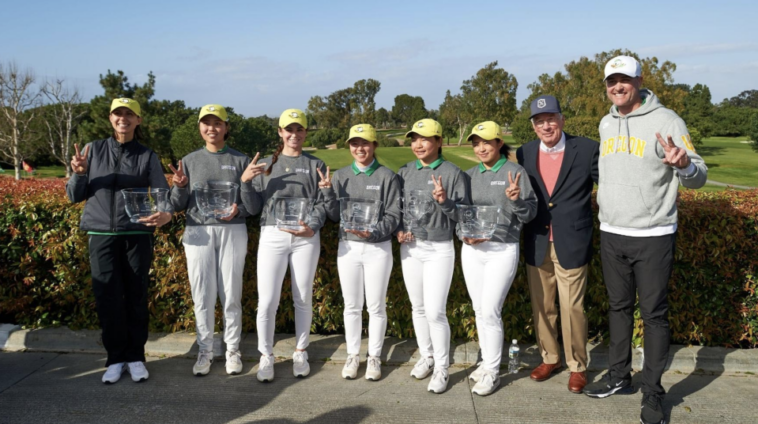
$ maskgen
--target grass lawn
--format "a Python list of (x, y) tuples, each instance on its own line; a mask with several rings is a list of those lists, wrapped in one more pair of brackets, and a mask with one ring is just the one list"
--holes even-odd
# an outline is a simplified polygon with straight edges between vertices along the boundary
[(698, 153), (702, 156), (708, 167), (708, 178), (712, 180), (730, 184), (758, 187), (758, 152), (754, 151), (751, 145), (739, 142), (747, 139), (744, 137), (714, 137), (703, 140), (703, 145), (697, 148)]
[[(61, 178), (65, 177), (65, 168), (62, 166), (43, 166), (37, 168), (34, 174), (29, 174), (22, 170), (21, 173), (21, 179), (32, 178)], [(15, 176), (15, 172), (13, 168), (8, 168), (4, 167), (3, 169), (4, 173), (0, 173), (0, 176), (4, 176), (13, 178)]]

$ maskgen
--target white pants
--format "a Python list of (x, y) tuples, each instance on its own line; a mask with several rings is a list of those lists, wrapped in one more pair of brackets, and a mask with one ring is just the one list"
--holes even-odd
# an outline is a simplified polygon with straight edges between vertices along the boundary
[(386, 304), (386, 297), (389, 279), (393, 263), (391, 240), (380, 243), (369, 243), (357, 241), (340, 241), (339, 245), (337, 262), (339, 275), (344, 301), (344, 312), (345, 334), (347, 346), (347, 353), (351, 355), (358, 355), (360, 351), (364, 294), (369, 315), (369, 325), (368, 332), (369, 336), (368, 355), (377, 357), (381, 355), (382, 348), (387, 325)]
[(262, 226), (257, 261), (258, 307), (257, 318), (258, 348), (262, 355), (271, 355), (273, 351), (276, 312), (280, 301), (283, 282), (288, 264), (290, 268), (291, 284), (295, 313), (296, 349), (306, 349), (309, 343), (309, 336), (312, 319), (312, 303), (313, 281), (320, 252), (320, 235), (318, 231), (311, 237), (298, 237), (277, 229), (273, 226)]
[(401, 262), (405, 284), (411, 301), (413, 322), (420, 353), (423, 357), (434, 357), (436, 368), (447, 369), (449, 365), (450, 335), (450, 329), (446, 314), (446, 305), (454, 268), (455, 256), (453, 241), (427, 241), (417, 240), (413, 242), (401, 244)]
[(224, 339), (228, 350), (235, 350), (239, 348), (241, 332), (241, 308), (242, 280), (248, 241), (248, 236), (245, 224), (186, 226), (182, 240), (187, 260), (188, 274), (191, 288), (196, 322), (197, 342), (201, 350), (212, 351), (215, 322), (215, 309), (217, 294), (223, 307)]
[(491, 371), (498, 371), (501, 363), (503, 342), (503, 325), (501, 317), (504, 301), (514, 279), (518, 265), (519, 253), (519, 243), (485, 242), (474, 246), (464, 244), (461, 251), (462, 268), (467, 287), (474, 308), (481, 352), (484, 366)]

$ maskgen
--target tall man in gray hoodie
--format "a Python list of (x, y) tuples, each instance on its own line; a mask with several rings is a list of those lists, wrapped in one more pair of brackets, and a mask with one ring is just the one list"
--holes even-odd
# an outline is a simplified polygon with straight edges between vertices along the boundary
[(707, 169), (702, 158), (696, 153), (684, 122), (676, 113), (662, 105), (654, 93), (641, 87), (643, 81), (640, 63), (632, 57), (619, 56), (610, 60), (605, 67), (605, 79), (607, 95), (614, 105), (600, 123), (599, 191), (598, 196), (603, 274), (609, 297), (609, 318), (610, 332), (609, 371), (603, 381), (585, 387), (585, 395), (597, 397), (632, 393), (631, 376), (631, 343), (636, 295), (639, 294), (641, 314), (644, 322), (644, 365), (641, 388), (643, 395), (640, 422), (645, 423), (666, 423), (661, 404), (665, 392), (660, 381), (668, 358), (670, 333), (668, 319), (667, 289), (673, 266), (677, 220), (676, 202), (679, 184), (689, 188), (700, 188), (706, 183)]

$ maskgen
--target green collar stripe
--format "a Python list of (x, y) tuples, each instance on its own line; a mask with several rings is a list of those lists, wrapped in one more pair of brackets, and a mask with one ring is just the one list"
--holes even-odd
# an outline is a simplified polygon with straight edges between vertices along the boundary
[(212, 152), (207, 149), (207, 146), (204, 146), (204, 147), (209, 153), (216, 154), (220, 154), (225, 153), (228, 149), (228, 145), (225, 145), (224, 147), (216, 152)]
[[(440, 156), (437, 160), (428, 165), (429, 168), (434, 169), (438, 168), (445, 160), (444, 156)], [(421, 161), (417, 159), (416, 164), (417, 171), (423, 168), (424, 168), (424, 166), (421, 162)]]
[[(507, 162), (507, 157), (502, 155), (501, 154), (500, 158), (490, 170), (493, 172), (498, 172), (501, 167)], [(484, 164), (480, 162), (479, 166), (479, 170), (481, 174), (488, 170)]]
[(368, 176), (371, 176), (381, 165), (375, 158), (373, 161), (365, 171), (365, 172), (360, 170), (354, 161), (351, 166), (353, 171), (355, 175), (358, 175), (363, 172)]

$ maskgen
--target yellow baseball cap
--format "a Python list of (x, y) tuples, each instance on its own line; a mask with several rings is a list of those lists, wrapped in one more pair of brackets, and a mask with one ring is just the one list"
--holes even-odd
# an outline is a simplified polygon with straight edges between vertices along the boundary
[(290, 124), (297, 123), (307, 129), (308, 127), (306, 114), (302, 110), (296, 109), (287, 109), (280, 115), (279, 122), (279, 127), (284, 128)]
[(225, 122), (229, 121), (228, 115), (224, 107), (220, 105), (216, 104), (209, 104), (202, 107), (199, 114), (198, 123), (205, 115), (212, 115), (216, 116)]
[(475, 134), (485, 140), (492, 140), (497, 139), (502, 141), (502, 137), (501, 128), (498, 124), (492, 121), (485, 121), (473, 126), (471, 134), (467, 137), (466, 141), (471, 141), (471, 139)]
[(111, 112), (118, 108), (123, 107), (130, 109), (133, 112), (139, 117), (141, 117), (141, 108), (138, 102), (132, 99), (128, 98), (117, 98), (112, 101), (110, 111)]
[(422, 136), (426, 137), (430, 137), (437, 136), (442, 137), (442, 128), (440, 124), (436, 121), (432, 119), (423, 119), (413, 124), (411, 130), (407, 132), (405, 136), (406, 138), (410, 137), (412, 133), (416, 133)]
[(368, 124), (359, 124), (351, 127), (347, 141), (349, 143), (350, 140), (354, 138), (360, 138), (366, 140), (370, 142), (377, 142), (376, 130), (372, 125)]

